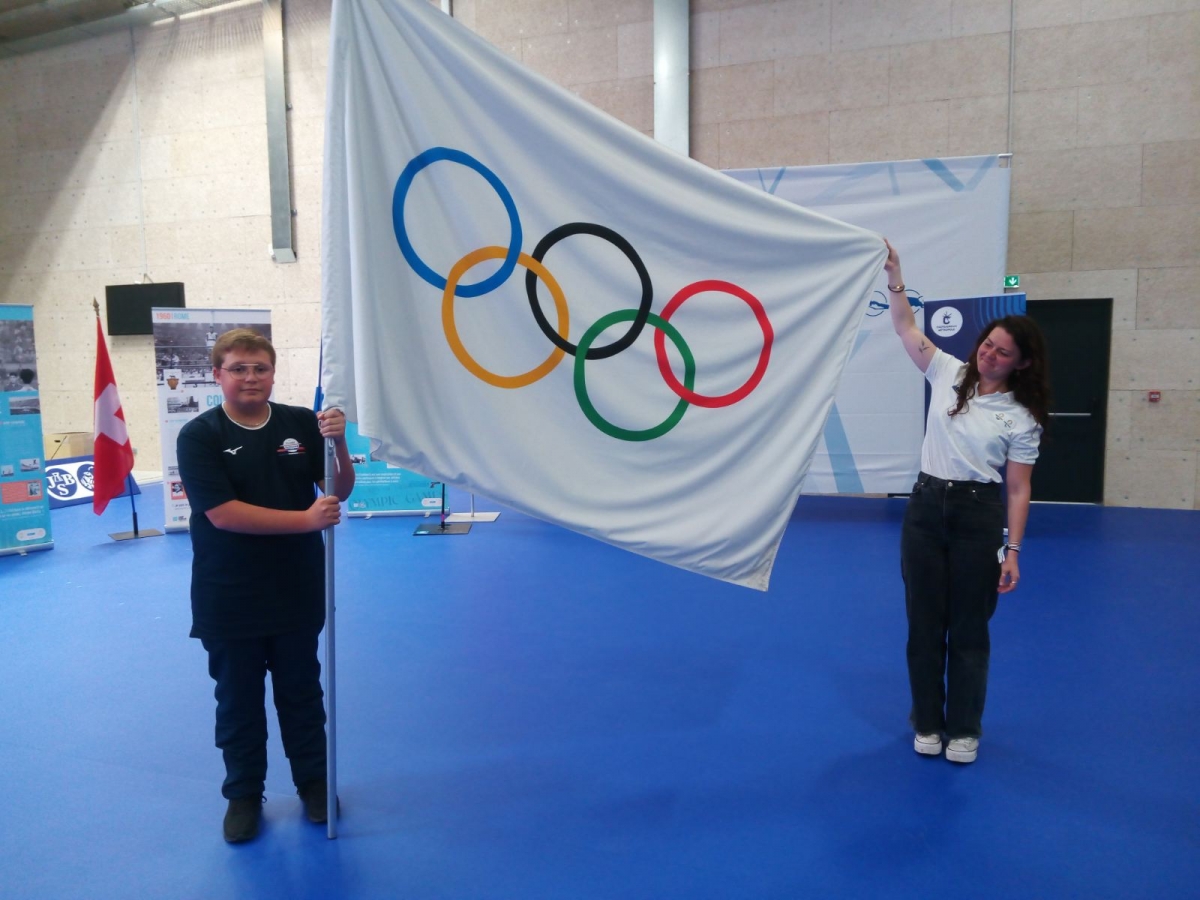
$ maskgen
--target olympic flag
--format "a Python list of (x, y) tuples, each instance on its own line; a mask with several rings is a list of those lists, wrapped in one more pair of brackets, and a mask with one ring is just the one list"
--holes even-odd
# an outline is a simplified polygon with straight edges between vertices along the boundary
[(587, 535), (685, 569), (762, 590), (832, 404), (833, 395), (887, 252), (879, 236), (755, 191), (655, 143), (516, 63), (423, 0), (356, 0), (333, 3), (327, 110), (323, 220), (323, 382), (327, 406), (340, 406), (372, 442), (378, 457)]

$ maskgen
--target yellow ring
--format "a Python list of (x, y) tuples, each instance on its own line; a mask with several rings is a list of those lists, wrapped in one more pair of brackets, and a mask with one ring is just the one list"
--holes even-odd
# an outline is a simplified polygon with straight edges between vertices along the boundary
[[(447, 342), (455, 356), (464, 367), (482, 381), (496, 387), (511, 389), (523, 387), (538, 381), (554, 369), (565, 355), (565, 351), (557, 346), (546, 360), (530, 371), (514, 376), (498, 375), (483, 368), (465, 349), (458, 334), (454, 320), (455, 289), (461, 276), (480, 262), (489, 259), (503, 259), (509, 254), (508, 248), (492, 246), (480, 248), (467, 254), (451, 268), (443, 294), (442, 319)], [(522, 252), (518, 256), (518, 263), (531, 271), (546, 284), (553, 298), (558, 318), (558, 333), (565, 341), (568, 337), (569, 319), (567, 304), (562, 290), (548, 270), (537, 260)]]

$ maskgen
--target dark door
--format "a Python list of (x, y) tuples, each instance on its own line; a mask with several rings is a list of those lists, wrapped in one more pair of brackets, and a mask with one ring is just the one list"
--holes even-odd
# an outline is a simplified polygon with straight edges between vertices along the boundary
[(1048, 346), (1052, 395), (1051, 424), (1044, 438), (1032, 478), (1032, 500), (1040, 501), (1103, 503), (1104, 463), (1112, 305), (1112, 299), (1076, 300), (1028, 300), (1027, 312), (1043, 330)]

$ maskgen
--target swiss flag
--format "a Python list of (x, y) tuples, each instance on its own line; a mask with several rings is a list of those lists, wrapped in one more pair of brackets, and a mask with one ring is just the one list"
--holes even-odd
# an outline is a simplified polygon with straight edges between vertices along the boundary
[(94, 390), (94, 472), (93, 508), (96, 515), (102, 514), (110, 501), (122, 492), (125, 480), (133, 468), (134, 456), (101, 324), (96, 317), (98, 343)]

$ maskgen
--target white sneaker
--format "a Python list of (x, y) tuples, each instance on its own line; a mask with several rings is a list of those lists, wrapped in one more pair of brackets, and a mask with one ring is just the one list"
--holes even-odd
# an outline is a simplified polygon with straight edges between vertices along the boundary
[(948, 760), (960, 763), (971, 763), (976, 761), (979, 743), (979, 738), (970, 737), (949, 740), (945, 756)]
[(927, 755), (940, 755), (942, 751), (942, 743), (940, 734), (922, 734), (918, 733), (915, 737), (914, 742), (914, 749), (918, 754)]

